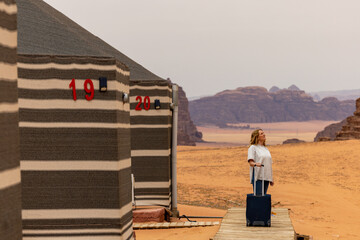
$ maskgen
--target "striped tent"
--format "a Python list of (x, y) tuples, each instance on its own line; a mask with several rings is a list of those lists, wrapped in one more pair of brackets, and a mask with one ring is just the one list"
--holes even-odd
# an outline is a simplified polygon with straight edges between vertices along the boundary
[(19, 140), (18, 117), (19, 110), (18, 107), (17, 84), (17, 58), (16, 54), (17, 50), (17, 8), (14, 0), (0, 0), (0, 227), (0, 239), (13, 240), (21, 240), (21, 186), (19, 156)]
[[(27, 55), (19, 55), (18, 62), (19, 113), (22, 192), (23, 239), (52, 239), (60, 237), (75, 239), (133, 239), (132, 222), (130, 136), (130, 104), (122, 100), (123, 96), (129, 93), (129, 69), (113, 58), (66, 56)], [(99, 92), (100, 79), (107, 79), (107, 92)]]
[[(154, 205), (165, 206), (171, 209), (171, 148), (172, 112), (170, 108), (172, 93), (171, 85), (167, 80), (157, 81), (130, 81), (130, 112), (131, 134), (131, 147), (132, 169), (135, 180), (135, 206)], [(155, 109), (155, 100), (159, 101), (160, 105), (159, 109)]]
[[(120, 61), (129, 67), (131, 73), (130, 78), (130, 84), (135, 81), (139, 84), (144, 84), (155, 87), (160, 84), (164, 84), (170, 86), (167, 81), (159, 77), (128, 57), (99, 38), (95, 36), (58, 11), (41, 0), (18, 0), (19, 14), (19, 53), (24, 54), (69, 55), (92, 56), (106, 56), (113, 57)], [(171, 112), (168, 112), (169, 119), (164, 122), (158, 123), (150, 123), (145, 119), (154, 119), (157, 117), (147, 118), (145, 116), (131, 117), (131, 126), (141, 119), (142, 123), (132, 129), (132, 136), (131, 147), (134, 154), (143, 154), (138, 150), (149, 150), (149, 145), (146, 141), (160, 137), (166, 137), (164, 139), (156, 141), (165, 143), (160, 149), (168, 151), (160, 156), (153, 156), (154, 162), (142, 162), (133, 156), (133, 163), (135, 168), (133, 172), (135, 176), (136, 186), (136, 204), (146, 204), (167, 206), (171, 206), (169, 189), (170, 183), (170, 163), (162, 160), (159, 166), (159, 157), (169, 159), (170, 134), (162, 133), (171, 129), (170, 125)], [(160, 167), (157, 171), (158, 178), (150, 177), (146, 177), (151, 180), (145, 180), (146, 174), (150, 174), (149, 169), (149, 164), (153, 164), (156, 167)], [(143, 93), (142, 97), (149, 96), (153, 102), (153, 96), (150, 90), (150, 94)], [(136, 92), (133, 93), (131, 88), (130, 95), (136, 98), (138, 96)], [(153, 144), (153, 150), (159, 150), (158, 144)], [(132, 98), (132, 106), (136, 107), (137, 101)], [(138, 159), (145, 159), (148, 155), (143, 156), (137, 156)], [(159, 126), (159, 128), (150, 130), (149, 125), (153, 127)], [(141, 125), (148, 125), (141, 130)], [(161, 108), (159, 112), (163, 112), (165, 108)], [(137, 113), (145, 113), (146, 109)], [(167, 101), (160, 101), (162, 105)], [(148, 132), (145, 139), (144, 132)], [(140, 140), (144, 137), (145, 140)], [(161, 95), (158, 97), (165, 97)]]

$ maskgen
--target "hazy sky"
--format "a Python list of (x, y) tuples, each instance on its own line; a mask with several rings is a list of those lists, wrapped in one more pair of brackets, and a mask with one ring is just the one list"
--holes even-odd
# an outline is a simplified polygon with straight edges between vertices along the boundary
[(214, 94), (223, 90), (247, 86), (263, 86), (269, 88), (275, 85), (283, 89), (293, 84), (308, 92), (330, 90), (360, 89), (360, 1), (356, 0), (208, 0), (74, 0), (45, 0), (51, 5), (85, 28), (160, 77), (169, 78), (183, 87), (189, 97)]

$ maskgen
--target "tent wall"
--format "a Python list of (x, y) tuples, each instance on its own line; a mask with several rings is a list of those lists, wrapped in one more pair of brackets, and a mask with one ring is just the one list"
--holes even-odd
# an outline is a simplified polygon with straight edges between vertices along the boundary
[[(123, 93), (129, 93), (129, 72), (126, 67), (112, 58), (20, 55), (18, 63), (19, 87), (21, 171), (22, 181), (23, 232), (25, 240), (35, 237), (55, 238), (60, 236), (75, 239), (133, 239), (132, 219), (131, 186), (130, 126), (129, 103), (123, 102)], [(84, 85), (85, 79), (91, 79), (95, 89), (93, 99), (88, 101), (85, 97)], [(108, 92), (99, 92), (99, 77), (107, 77)], [(73, 88), (70, 83), (75, 79), (77, 101), (73, 100)]]
[[(130, 97), (131, 147), (132, 169), (135, 179), (135, 203), (137, 206), (156, 205), (171, 207), (171, 139), (172, 113), (170, 107), (172, 92), (170, 82), (163, 80), (161, 81), (130, 81)], [(155, 99), (160, 100), (161, 105), (161, 109), (155, 109), (154, 103)], [(144, 100), (148, 96), (150, 100), (150, 110), (145, 110), (148, 106), (148, 100)], [(136, 110), (136, 107), (141, 108), (141, 110)]]
[(17, 240), (21, 239), (21, 183), (20, 174), (19, 151), (18, 107), (17, 84), (17, 10), (14, 0), (0, 0), (0, 227), (0, 239)]

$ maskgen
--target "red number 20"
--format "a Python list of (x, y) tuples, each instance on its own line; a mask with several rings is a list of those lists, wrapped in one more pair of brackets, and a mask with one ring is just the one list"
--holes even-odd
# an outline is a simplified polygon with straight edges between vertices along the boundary
[[(150, 98), (149, 96), (145, 96), (144, 101), (144, 108), (145, 110), (149, 110), (151, 105), (150, 106), (151, 102), (150, 104)], [(138, 100), (138, 103), (135, 108), (135, 110), (140, 111), (142, 110), (141, 106), (142, 102), (142, 98), (141, 96), (137, 96), (136, 99), (137, 102)]]
[[(90, 97), (89, 95), (85, 95), (86, 100), (90, 101), (91, 100), (93, 99), (94, 95), (94, 87), (93, 83), (90, 79), (86, 79), (84, 83), (84, 89), (86, 93), (90, 94)], [(90, 85), (90, 89), (88, 89), (88, 84)]]

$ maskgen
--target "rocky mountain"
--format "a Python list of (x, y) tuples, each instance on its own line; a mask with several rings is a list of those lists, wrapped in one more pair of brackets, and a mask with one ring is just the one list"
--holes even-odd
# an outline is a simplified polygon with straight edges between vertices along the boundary
[(269, 91), (270, 92), (276, 92), (282, 89), (278, 88), (280, 87), (274, 86), (270, 88)]
[(288, 89), (288, 90), (297, 91), (301, 91), (297, 86), (293, 84), (294, 85), (289, 86)]
[(316, 135), (314, 141), (324, 141), (343, 140), (356, 139), (360, 139), (360, 99), (359, 97), (356, 101), (356, 109), (354, 113), (353, 114), (342, 121), (338, 123), (332, 124), (326, 127)]
[[(301, 91), (301, 89), (300, 89), (295, 85), (293, 84), (287, 88), (288, 90), (297, 91)], [(280, 87), (274, 86), (270, 88), (269, 91), (269, 92), (273, 92), (271, 93), (276, 92), (281, 90), (285, 90), (283, 89), (278, 88)]]
[(356, 139), (360, 139), (360, 99), (359, 97), (356, 101), (356, 110), (353, 114), (353, 115), (346, 118), (346, 122), (342, 127), (342, 128), (336, 135), (335, 140), (343, 140)]
[(305, 141), (304, 140), (300, 140), (296, 138), (291, 138), (293, 139), (288, 139), (282, 142), (284, 143), (281, 144), (286, 144), (301, 143), (305, 143)]
[(340, 101), (334, 97), (326, 98), (321, 101), (317, 102), (309, 95), (302, 91), (296, 90), (282, 89), (275, 92), (270, 92), (266, 89), (262, 87), (242, 87), (234, 90), (226, 90), (213, 96), (203, 98), (189, 102), (189, 108), (191, 117), (196, 125), (203, 125), (208, 124), (219, 125), (223, 125), (227, 123), (252, 122), (269, 122), (292, 121), (325, 120), (341, 120), (350, 115), (354, 110), (354, 100)]
[(337, 134), (347, 122), (346, 119), (340, 122), (331, 124), (325, 127), (323, 131), (318, 132), (314, 139), (315, 142), (320, 141), (330, 141), (334, 140)]
[(320, 100), (326, 97), (335, 97), (340, 100), (355, 100), (360, 97), (360, 89), (351, 89), (353, 90), (348, 90), (330, 91), (311, 92), (309, 94), (316, 100)]
[(186, 94), (182, 88), (183, 87), (179, 87), (179, 102), (178, 123), (178, 138), (177, 136), (178, 145), (188, 145), (195, 146), (195, 142), (202, 142), (202, 133), (197, 131), (196, 127), (190, 117), (189, 111), (188, 108), (188, 101), (186, 95)]

